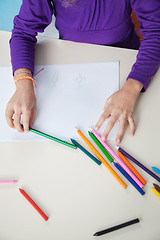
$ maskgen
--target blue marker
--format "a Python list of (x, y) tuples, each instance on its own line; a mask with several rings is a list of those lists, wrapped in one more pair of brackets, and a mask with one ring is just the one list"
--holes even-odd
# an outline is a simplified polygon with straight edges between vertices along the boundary
[(139, 192), (142, 196), (143, 195), (146, 193), (136, 184), (138, 183), (134, 182), (134, 180), (125, 172), (126, 171), (122, 169), (124, 168), (120, 168), (122, 167), (118, 164), (119, 163), (113, 162), (115, 166), (127, 179)]

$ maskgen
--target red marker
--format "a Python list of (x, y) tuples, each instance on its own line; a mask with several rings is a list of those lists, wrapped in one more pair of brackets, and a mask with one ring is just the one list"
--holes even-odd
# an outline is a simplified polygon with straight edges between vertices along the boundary
[(37, 205), (29, 196), (23, 189), (19, 188), (20, 193), (25, 197), (28, 201), (36, 210), (43, 218), (46, 222), (48, 219), (48, 218), (44, 213)]

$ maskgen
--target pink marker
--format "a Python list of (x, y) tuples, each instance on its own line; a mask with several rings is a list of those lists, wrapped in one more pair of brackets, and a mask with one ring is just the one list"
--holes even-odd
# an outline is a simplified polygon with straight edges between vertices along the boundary
[(103, 141), (96, 131), (93, 128), (91, 131), (92, 133), (98, 140), (108, 152), (114, 159), (129, 175), (138, 185), (140, 188), (144, 188), (142, 187), (144, 186), (138, 179), (131, 171), (124, 163), (114, 152), (107, 144), (105, 141)]
[(0, 181), (0, 184), (12, 184), (17, 183), (17, 180), (3, 180), (5, 181)]

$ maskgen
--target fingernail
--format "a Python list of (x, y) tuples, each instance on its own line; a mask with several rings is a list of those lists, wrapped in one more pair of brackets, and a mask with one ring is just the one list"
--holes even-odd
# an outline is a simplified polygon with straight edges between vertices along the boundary
[(98, 130), (98, 127), (95, 127), (95, 130)]
[(103, 135), (102, 140), (103, 141), (105, 141), (105, 137)]
[(120, 143), (120, 139), (117, 139), (116, 142), (118, 145)]
[(25, 128), (27, 129), (24, 129), (25, 134), (26, 133), (29, 132), (29, 129)]

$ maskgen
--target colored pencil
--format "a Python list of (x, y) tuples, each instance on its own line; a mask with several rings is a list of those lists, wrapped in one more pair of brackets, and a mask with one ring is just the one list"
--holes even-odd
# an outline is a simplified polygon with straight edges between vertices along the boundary
[(157, 173), (160, 174), (160, 169), (156, 168), (158, 167), (153, 167), (152, 165), (152, 169)]
[(73, 144), (74, 144), (83, 152), (96, 163), (99, 165), (101, 165), (101, 161), (100, 161), (96, 158), (89, 152), (79, 144), (76, 140), (72, 139), (71, 140)]
[(0, 180), (0, 184), (12, 184), (17, 183), (17, 180)]
[(102, 160), (101, 161), (107, 168), (111, 173), (117, 180), (122, 186), (124, 188), (128, 187), (127, 186), (117, 174), (110, 166), (100, 154), (96, 149), (84, 135), (80, 130), (76, 128), (77, 130), (77, 132), (86, 143), (91, 149), (98, 158), (98, 159)]
[(117, 225), (113, 227), (100, 231), (95, 233), (93, 236), (99, 236), (104, 234), (109, 233), (113, 231), (118, 230), (125, 227), (132, 225), (139, 222), (139, 219), (137, 218), (135, 219), (134, 219), (130, 221), (123, 223), (119, 225)]
[(155, 189), (151, 187), (152, 190), (155, 195), (160, 199), (160, 193)]
[(113, 160), (111, 156), (110, 156), (106, 150), (96, 138), (89, 130), (88, 132), (90, 136), (97, 145), (108, 159), (110, 162), (113, 162)]
[[(65, 141), (52, 136), (37, 130), (32, 128), (29, 128), (29, 131), (39, 135), (43, 137), (47, 138), (54, 141), (67, 146), (72, 148), (74, 149), (78, 148), (73, 144), (69, 143)], [(23, 126), (21, 123), (22, 127), (23, 129)]]
[(130, 169), (135, 175), (142, 183), (143, 184), (144, 184), (145, 186), (146, 182), (143, 178), (131, 164), (123, 154), (119, 151), (117, 151), (117, 152), (119, 156)]
[(158, 185), (153, 183), (154, 186), (156, 190), (160, 193), (160, 187)]
[(158, 181), (160, 182), (160, 178), (146, 167), (134, 158), (124, 150), (122, 148), (118, 147), (117, 146), (118, 150), (119, 151), (129, 159), (141, 168), (150, 175)]
[(133, 180), (123, 169), (124, 168), (120, 168), (122, 167), (118, 164), (119, 163), (113, 162), (115, 166), (127, 179), (139, 192), (141, 195), (144, 195), (145, 193)]
[(144, 186), (139, 180), (131, 171), (124, 163), (114, 152), (107, 144), (107, 143), (103, 141), (96, 131), (93, 128), (91, 132), (93, 133), (93, 134), (99, 141), (108, 152), (109, 154), (110, 152), (110, 154), (117, 163), (119, 163), (119, 164), (128, 174), (139, 186), (140, 187), (142, 188)]
[(37, 205), (30, 197), (23, 189), (19, 188), (20, 193), (23, 195), (26, 199), (35, 209), (42, 217), (46, 222), (48, 219), (48, 218), (44, 213)]

